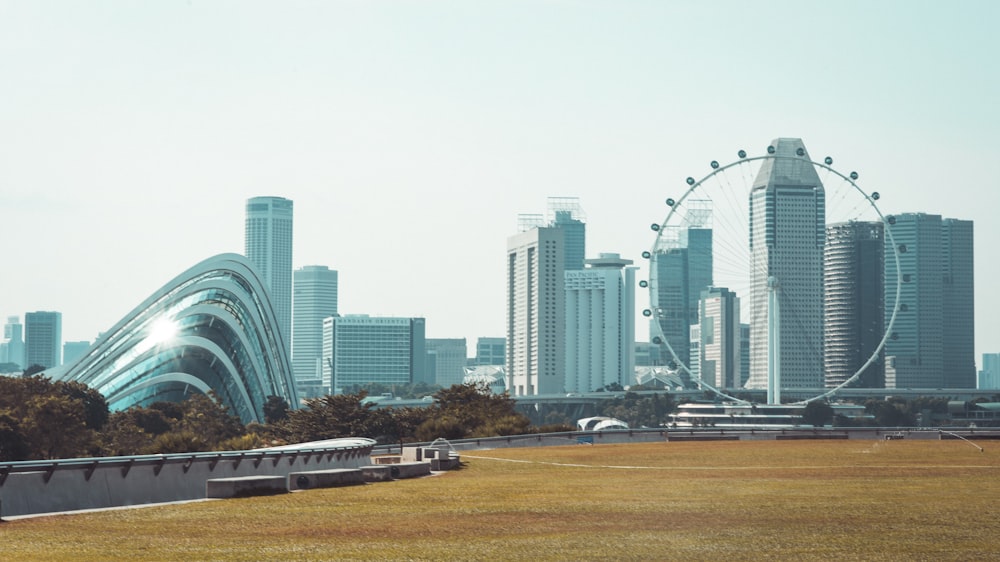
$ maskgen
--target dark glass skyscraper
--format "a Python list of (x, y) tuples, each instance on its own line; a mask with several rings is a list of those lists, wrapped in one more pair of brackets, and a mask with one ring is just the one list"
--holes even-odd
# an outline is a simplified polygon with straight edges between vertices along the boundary
[[(659, 328), (679, 360), (690, 367), (690, 326), (698, 323), (698, 304), (701, 292), (713, 284), (713, 234), (710, 228), (688, 227), (678, 229), (675, 235), (661, 237), (660, 244), (651, 257), (651, 267), (656, 278), (657, 315), (650, 321), (659, 323)], [(663, 363), (668, 365), (674, 360), (664, 348)], [(657, 333), (652, 326), (651, 333)]]
[[(973, 226), (971, 221), (941, 218), (939, 214), (907, 213), (893, 216), (892, 233), (899, 253), (901, 285), (898, 314), (886, 347), (886, 388), (975, 388), (973, 249)], [(886, 247), (886, 319), (887, 323), (894, 307), (897, 278), (894, 264), (889, 262), (891, 248)]]
[(973, 235), (973, 222), (969, 220), (942, 219), (942, 247), (945, 270), (943, 276), (944, 375), (946, 388), (976, 388), (975, 351), (974, 347), (975, 331)]
[[(828, 226), (826, 230), (826, 247), (824, 255), (824, 372), (826, 388), (833, 388), (843, 383), (857, 372), (871, 357), (884, 335), (884, 228), (882, 222), (847, 222)], [(884, 388), (884, 355), (880, 354), (879, 358), (867, 367), (852, 386), (867, 388)]]
[(24, 369), (37, 364), (47, 368), (57, 367), (61, 365), (61, 357), (62, 339), (61, 324), (62, 316), (60, 312), (39, 311), (25, 313), (24, 332)]

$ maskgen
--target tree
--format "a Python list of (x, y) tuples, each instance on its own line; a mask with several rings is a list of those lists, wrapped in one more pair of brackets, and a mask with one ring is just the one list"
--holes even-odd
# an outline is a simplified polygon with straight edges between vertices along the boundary
[(806, 404), (802, 414), (803, 423), (817, 427), (823, 426), (828, 424), (833, 420), (834, 412), (832, 407), (825, 402), (815, 400)]
[(189, 432), (197, 436), (207, 444), (210, 448), (221, 442), (244, 434), (245, 428), (237, 417), (231, 414), (228, 408), (224, 405), (212, 393), (208, 395), (202, 394), (194, 394), (181, 403), (183, 417), (172, 425), (172, 432)]
[(650, 395), (643, 395), (633, 392), (626, 392), (624, 397), (605, 401), (600, 407), (599, 411), (601, 415), (615, 418), (625, 422), (631, 427), (658, 427), (668, 422), (670, 412), (675, 411), (676, 405), (671, 396), (665, 393), (658, 393)]
[(267, 401), (263, 404), (263, 409), (266, 423), (273, 424), (280, 422), (287, 418), (289, 407), (287, 400), (283, 397), (271, 395), (267, 397)]
[(434, 393), (435, 403), (428, 408), (428, 418), (415, 432), (417, 439), (425, 441), (440, 437), (451, 439), (467, 437), (482, 437), (528, 433), (531, 420), (516, 411), (514, 400), (506, 394), (494, 394), (487, 383), (476, 384), (457, 384)]
[(29, 454), (29, 448), (24, 436), (20, 429), (17, 419), (10, 415), (9, 410), (0, 410), (0, 462), (26, 460)]
[(64, 395), (73, 400), (78, 400), (84, 409), (84, 417), (87, 427), (94, 430), (100, 430), (109, 419), (109, 408), (103, 395), (97, 390), (75, 381), (55, 382), (55, 387)]
[(213, 444), (211, 444), (201, 436), (189, 430), (167, 432), (157, 436), (146, 452), (148, 454), (159, 454), (182, 453), (210, 451), (215, 448)]
[(365, 401), (367, 394), (363, 391), (358, 394), (328, 395), (320, 398), (310, 399), (305, 402), (305, 407), (289, 412), (286, 420), (279, 425), (280, 433), (290, 442), (304, 442), (347, 437), (375, 437), (394, 433), (395, 425), (388, 410), (378, 410), (373, 402)]
[(108, 422), (100, 433), (101, 450), (103, 454), (111, 456), (120, 456), (142, 454), (153, 450), (153, 443), (157, 436), (169, 432), (176, 419), (168, 419), (160, 409), (134, 407), (127, 410), (116, 412), (111, 414)]
[(394, 424), (394, 431), (392, 436), (387, 438), (387, 442), (404, 442), (416, 440), (416, 430), (427, 420), (430, 413), (429, 408), (419, 407), (403, 407), (401, 408), (392, 408), (390, 411), (392, 420)]
[(74, 400), (56, 393), (34, 396), (27, 402), (27, 413), (22, 424), (26, 438), (31, 450), (32, 458), (45, 459), (68, 458), (83, 456), (96, 449), (96, 433), (87, 427), (83, 408), (78, 400)]
[(19, 442), (27, 449), (23, 460), (73, 457), (92, 455), (98, 451), (95, 428), (100, 426), (106, 418), (107, 407), (102, 395), (78, 383), (53, 382), (44, 376), (29, 374), (35, 369), (29, 368), (25, 377), (0, 377), (0, 409), (8, 418), (5, 431), (11, 454), (24, 452)]
[(885, 400), (875, 399), (870, 399), (865, 402), (865, 408), (867, 412), (873, 415), (876, 425), (880, 427), (910, 427), (916, 425), (915, 415), (910, 411), (909, 404), (905, 399), (894, 398)]

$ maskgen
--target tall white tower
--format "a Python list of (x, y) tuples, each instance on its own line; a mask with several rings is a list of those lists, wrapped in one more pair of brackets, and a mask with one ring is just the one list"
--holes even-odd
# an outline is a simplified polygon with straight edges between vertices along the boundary
[(624, 387), (630, 385), (634, 376), (635, 312), (635, 268), (626, 266), (633, 264), (632, 260), (621, 259), (619, 255), (602, 253), (598, 259), (583, 260), (588, 269), (565, 272), (566, 326), (566, 369), (565, 392), (591, 392), (616, 382)]
[(564, 312), (564, 270), (565, 232), (561, 228), (535, 227), (508, 238), (507, 244), (508, 259), (507, 270), (507, 341), (506, 374), (508, 378), (508, 388), (513, 395), (529, 395), (559, 393), (563, 391), (565, 377), (564, 370)]
[(293, 204), (291, 200), (279, 197), (255, 197), (247, 200), (246, 207), (245, 238), (245, 254), (262, 276), (263, 283), (268, 287), (281, 333), (281, 339), (285, 344), (287, 353), (291, 350), (292, 264), (293, 232)]
[(710, 384), (716, 388), (729, 389), (738, 388), (741, 384), (740, 299), (735, 293), (724, 287), (709, 287), (701, 291), (699, 302), (699, 319), (698, 330), (691, 330), (699, 336), (696, 340), (692, 335), (692, 350), (697, 349), (697, 354), (692, 351), (691, 363), (699, 366), (698, 376), (701, 380)]
[(319, 396), (322, 379), (322, 357), (323, 319), (338, 314), (338, 272), (321, 265), (310, 265), (294, 270), (293, 275), (293, 288), (294, 292), (293, 305), (292, 362), (295, 381), (301, 396), (309, 398)]
[[(750, 388), (768, 388), (769, 373), (768, 350), (777, 354), (772, 373), (779, 372), (783, 388), (803, 388), (818, 389), (823, 387), (823, 259), (825, 235), (825, 195), (823, 187), (800, 138), (779, 138), (772, 142), (775, 158), (765, 160), (754, 182), (750, 197), (750, 253), (751, 257), (750, 316), (750, 376), (746, 386)], [(779, 311), (771, 310), (774, 299), (780, 300)], [(769, 282), (777, 293), (769, 296)]]

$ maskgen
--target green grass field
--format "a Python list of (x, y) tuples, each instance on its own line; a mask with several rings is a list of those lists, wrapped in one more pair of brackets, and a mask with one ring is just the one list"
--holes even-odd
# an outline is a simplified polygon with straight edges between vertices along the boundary
[(264, 497), (22, 519), (0, 523), (0, 560), (727, 560), (970, 560), (995, 558), (1000, 552), (1000, 443), (985, 442), (985, 453), (962, 441), (895, 441), (701, 442), (551, 447), (465, 452), (462, 469), (426, 478)]

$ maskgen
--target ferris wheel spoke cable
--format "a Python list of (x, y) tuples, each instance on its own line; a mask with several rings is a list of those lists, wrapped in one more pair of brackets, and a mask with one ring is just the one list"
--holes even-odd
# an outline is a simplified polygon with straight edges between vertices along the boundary
[[(712, 250), (713, 284), (733, 290), (740, 297), (741, 323), (760, 324), (768, 316), (759, 301), (766, 297), (749, 281), (765, 271), (767, 260), (755, 259), (750, 254), (749, 243), (741, 243), (750, 233), (749, 213), (751, 192), (760, 165), (767, 161), (794, 160), (794, 156), (776, 155), (770, 147), (767, 156), (749, 157), (741, 150), (738, 161), (721, 167), (713, 160), (711, 172), (699, 181), (688, 178), (688, 187), (676, 201), (668, 199), (671, 209), (658, 232), (656, 248), (680, 247), (682, 230), (693, 226), (712, 228)], [(866, 195), (854, 182), (858, 174), (851, 172), (850, 179), (832, 168), (832, 159), (827, 157), (824, 163), (807, 160), (820, 172), (824, 189), (823, 209), (827, 224), (855, 221), (887, 221), (874, 204), (879, 194)], [(898, 250), (887, 225), (886, 231), (887, 248), (893, 249), (897, 288), (895, 294), (887, 290), (885, 306), (893, 309), (880, 344), (861, 368), (839, 385), (818, 396), (805, 400), (801, 404), (831, 396), (838, 390), (857, 380), (869, 365), (878, 360), (888, 338), (897, 312), (901, 281), (899, 271)], [(807, 353), (823, 367), (823, 341), (805, 329), (807, 323), (802, 311), (808, 307), (783, 293), (780, 297), (782, 304), (782, 315), (796, 327), (800, 336), (807, 338)], [(680, 359), (658, 321), (650, 324), (680, 370), (701, 388), (709, 389), (727, 399), (746, 402), (728, 395), (708, 383), (697, 379)], [(659, 275), (653, 267), (650, 272), (650, 301), (656, 309), (656, 318), (661, 321), (668, 319), (679, 311), (667, 309), (677, 303), (660, 302), (656, 291)], [(878, 332), (872, 326), (863, 330), (870, 334)], [(687, 254), (704, 260), (707, 254)], [(698, 247), (687, 249), (698, 252)]]

